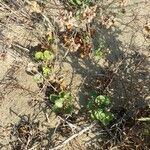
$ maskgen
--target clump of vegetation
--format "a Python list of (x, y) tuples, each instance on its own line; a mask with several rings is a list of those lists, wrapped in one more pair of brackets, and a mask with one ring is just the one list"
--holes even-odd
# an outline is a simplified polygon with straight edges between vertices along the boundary
[(50, 100), (53, 104), (52, 109), (55, 113), (62, 113), (71, 114), (73, 111), (73, 106), (72, 102), (73, 98), (71, 94), (71, 93), (63, 91), (62, 91), (57, 94), (51, 94), (50, 96)]
[(53, 53), (47, 50), (46, 50), (43, 52), (40, 51), (35, 53), (35, 58), (36, 60), (49, 61), (53, 60), (54, 56)]
[(93, 94), (90, 99), (88, 104), (88, 108), (91, 115), (91, 117), (92, 119), (100, 121), (102, 124), (106, 126), (110, 124), (110, 123), (114, 118), (114, 114), (112, 113), (108, 110), (108, 106), (109, 106), (111, 102), (110, 103), (110, 98), (108, 96), (102, 95), (98, 95), (98, 96), (95, 94)]
[(95, 52), (94, 56), (95, 60), (99, 60), (100, 59), (104, 56), (104, 52), (99, 48), (95, 50)]
[(49, 50), (45, 50), (45, 51), (42, 52), (42, 51), (35, 52), (34, 56), (35, 60), (40, 61), (42, 61), (41, 65), (40, 63), (41, 71), (34, 76), (35, 81), (38, 83), (43, 83), (44, 80), (43, 77), (45, 78), (49, 76), (51, 74), (52, 70), (51, 63), (54, 58), (54, 54), (50, 51)]

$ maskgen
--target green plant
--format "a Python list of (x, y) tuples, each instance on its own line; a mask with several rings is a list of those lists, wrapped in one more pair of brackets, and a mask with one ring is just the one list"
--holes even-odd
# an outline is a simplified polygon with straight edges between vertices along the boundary
[(95, 55), (94, 55), (96, 60), (98, 60), (104, 56), (104, 52), (100, 49), (102, 48), (99, 48), (95, 50)]
[(42, 68), (42, 72), (40, 73), (35, 74), (34, 77), (35, 82), (39, 84), (44, 82), (44, 78), (48, 77), (51, 73), (52, 72), (51, 68), (47, 67), (49, 66), (43, 65)]
[(43, 60), (44, 58), (43, 53), (41, 52), (36, 52), (35, 54), (35, 58), (38, 60)]
[(111, 103), (109, 97), (104, 95), (98, 95), (95, 93), (94, 92), (90, 99), (88, 104), (88, 108), (91, 115), (91, 118), (95, 120), (99, 120), (102, 124), (106, 126), (106, 125), (110, 125), (108, 124), (113, 120), (114, 116), (114, 114), (107, 110), (105, 109), (108, 108), (109, 104)]
[(50, 61), (54, 59), (54, 54), (51, 52), (47, 50), (46, 50), (43, 52), (39, 51), (34, 54), (36, 55), (34, 55), (36, 60), (49, 61)]
[(69, 92), (67, 92), (61, 91), (60, 93), (56, 95), (57, 94), (51, 94), (50, 96), (50, 100), (53, 104), (52, 110), (56, 113), (60, 113), (60, 112), (69, 114), (72, 113), (73, 109), (72, 100), (73, 98)]
[(46, 77), (50, 75), (52, 71), (50, 67), (49, 69), (49, 67), (45, 65), (46, 66), (42, 66), (42, 72), (44, 77)]
[(42, 67), (42, 72), (41, 72), (38, 74), (34, 75), (34, 80), (38, 83), (42, 83), (44, 82), (44, 78), (42, 77), (47, 77), (51, 74), (52, 70), (49, 66), (49, 62), (53, 60), (54, 58), (54, 54), (51, 52), (47, 50), (46, 50), (42, 52), (41, 51), (35, 52), (34, 56), (36, 60), (41, 60), (42, 62), (41, 69)]
[(110, 121), (112, 121), (114, 117), (114, 115), (110, 112), (104, 111), (103, 109), (99, 109), (97, 110), (93, 110), (91, 114), (92, 119), (97, 120), (99, 120), (102, 124), (106, 126), (109, 125)]

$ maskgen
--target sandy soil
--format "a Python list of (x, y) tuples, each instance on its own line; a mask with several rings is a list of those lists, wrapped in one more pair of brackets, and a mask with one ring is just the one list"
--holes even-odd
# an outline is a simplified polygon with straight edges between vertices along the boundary
[[(42, 95), (39, 88), (31, 75), (27, 74), (25, 70), (27, 65), (31, 61), (28, 55), (28, 49), (38, 44), (40, 40), (39, 37), (42, 37), (46, 32), (44, 24), (44, 21), (35, 22), (27, 19), (25, 20), (20, 17), (22, 8), (15, 12), (18, 17), (14, 19), (15, 15), (13, 15), (9, 12), (0, 10), (0, 19), (3, 21), (0, 24), (0, 55), (2, 55), (4, 49), (6, 52), (6, 56), (0, 59), (0, 132), (0, 150), (3, 145), (8, 144), (9, 140), (7, 133), (1, 137), (6, 126), (17, 123), (22, 115), (30, 115), (34, 118), (37, 113), (36, 120), (42, 122), (47, 122), (47, 118), (44, 113), (48, 114), (50, 122), (48, 122), (50, 128), (54, 128), (57, 125), (58, 121), (55, 115), (48, 109), (44, 109), (45, 105), (43, 102)], [(83, 90), (84, 84), (88, 84), (93, 73), (100, 74), (102, 73), (103, 68), (115, 68), (123, 58), (126, 58), (124, 65), (120, 66), (120, 70), (116, 74), (116, 78), (121, 75), (123, 70), (122, 78), (128, 85), (132, 71), (140, 62), (142, 65), (137, 72), (134, 79), (138, 83), (137, 86), (143, 85), (143, 89), (140, 91), (145, 91), (145, 94), (138, 98), (143, 99), (147, 102), (150, 101), (149, 83), (150, 75), (150, 38), (145, 38), (150, 34), (144, 30), (144, 27), (150, 18), (150, 0), (136, 0), (132, 1), (129, 1), (123, 8), (126, 12), (121, 14), (121, 9), (115, 5), (113, 5), (108, 9), (112, 14), (116, 13), (116, 26), (108, 29), (99, 28), (97, 31), (96, 41), (104, 39), (109, 49), (109, 52), (106, 59), (100, 61), (98, 67), (88, 59), (82, 59), (74, 57), (68, 55), (63, 64), (63, 71), (65, 84), (71, 85), (70, 89), (75, 96), (76, 94), (78, 106), (84, 105), (84, 101), (81, 100), (86, 97), (86, 91)], [(116, 86), (109, 94), (114, 93), (118, 106), (122, 105), (126, 99), (123, 98), (133, 96), (139, 91), (129, 92), (125, 96), (125, 90), (129, 90), (131, 88), (122, 90), (123, 86), (119, 80), (111, 87)], [(53, 2), (47, 5), (44, 14), (53, 18), (55, 18), (60, 11), (52, 7), (57, 6), (61, 6)], [(89, 140), (85, 135), (77, 141), (84, 147), (81, 149), (86, 149), (84, 146), (84, 139)], [(142, 102), (136, 98), (135, 98), (138, 106)], [(18, 22), (22, 20), (24, 22), (20, 25)], [(40, 129), (45, 131), (45, 126)], [(7, 19), (7, 12), (8, 14), (10, 19)], [(14, 7), (11, 7), (11, 11), (13, 11)], [(39, 106), (41, 103), (43, 106)], [(10, 149), (9, 147), (5, 149)]]

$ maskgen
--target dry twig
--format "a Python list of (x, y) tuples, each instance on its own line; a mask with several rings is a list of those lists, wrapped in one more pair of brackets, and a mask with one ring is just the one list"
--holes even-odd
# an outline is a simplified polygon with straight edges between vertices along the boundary
[(80, 136), (84, 133), (92, 128), (96, 125), (96, 122), (94, 122), (92, 123), (83, 129), (81, 130), (77, 133), (71, 136), (60, 144), (53, 148), (48, 149), (50, 150), (57, 150), (63, 147), (67, 144), (72, 140), (79, 136)]

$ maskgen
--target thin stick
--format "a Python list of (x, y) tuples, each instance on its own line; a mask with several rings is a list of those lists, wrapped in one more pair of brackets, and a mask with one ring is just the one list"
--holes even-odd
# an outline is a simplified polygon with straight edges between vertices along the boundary
[(65, 121), (62, 117), (58, 116), (59, 119), (67, 123), (72, 130), (73, 132), (73, 129), (77, 129), (78, 127), (75, 125), (71, 123), (66, 120)]
[(34, 150), (38, 145), (39, 147), (39, 143), (38, 143), (29, 149), (27, 150)]
[(62, 148), (72, 140), (77, 137), (80, 136), (85, 132), (89, 130), (95, 126), (96, 124), (96, 122), (93, 122), (93, 123), (83, 129), (77, 133), (73, 135), (64, 141), (60, 144), (53, 148), (48, 149), (51, 150), (57, 150), (61, 148)]

